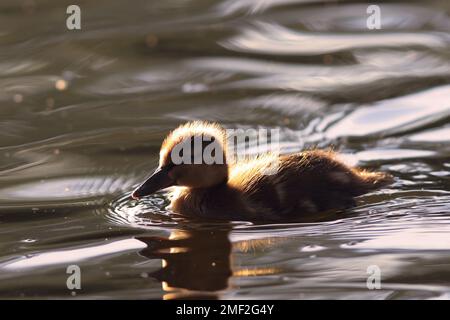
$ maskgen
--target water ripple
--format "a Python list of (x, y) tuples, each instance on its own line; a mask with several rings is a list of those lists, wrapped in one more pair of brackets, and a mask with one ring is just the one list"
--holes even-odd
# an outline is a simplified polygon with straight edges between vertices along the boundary
[(222, 46), (229, 50), (258, 54), (289, 55), (314, 55), (330, 53), (348, 50), (378, 48), (389, 48), (420, 47), (442, 49), (449, 45), (450, 37), (445, 33), (408, 33), (410, 32), (396, 33), (392, 32), (388, 33), (358, 34), (359, 33), (347, 34), (338, 34), (312, 33), (293, 30), (277, 24), (259, 21), (241, 31), (241, 34), (220, 42)]

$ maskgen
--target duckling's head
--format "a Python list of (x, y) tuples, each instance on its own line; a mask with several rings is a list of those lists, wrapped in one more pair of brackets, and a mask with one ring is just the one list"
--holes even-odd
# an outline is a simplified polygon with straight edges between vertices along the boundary
[(160, 150), (159, 165), (155, 172), (140, 186), (133, 192), (132, 197), (138, 199), (144, 196), (152, 194), (159, 190), (172, 186), (182, 186), (192, 188), (208, 188), (226, 182), (228, 178), (228, 167), (226, 161), (226, 138), (224, 130), (218, 124), (201, 121), (193, 121), (180, 126), (169, 134), (163, 142)]

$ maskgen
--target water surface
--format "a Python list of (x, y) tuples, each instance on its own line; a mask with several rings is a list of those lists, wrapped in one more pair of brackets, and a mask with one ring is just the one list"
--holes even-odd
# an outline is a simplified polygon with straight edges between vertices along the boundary
[[(82, 31), (68, 31), (65, 25), (67, 1), (5, 1), (0, 6), (0, 298), (94, 298), (169, 299), (187, 297), (234, 299), (348, 299), (450, 299), (450, 22), (448, 1), (406, 2), (380, 2), (382, 30), (367, 30), (367, 4), (353, 1), (252, 0), (120, 1), (77, 1), (82, 11)], [(387, 188), (359, 197), (357, 207), (300, 223), (274, 224), (189, 220), (164, 210), (168, 203), (164, 192), (139, 202), (129, 199), (129, 193), (156, 165), (158, 149), (165, 134), (180, 123), (195, 119), (215, 120), (230, 128), (280, 128), (283, 151), (292, 153), (311, 146), (336, 148), (349, 163), (393, 174), (396, 182)], [(75, 264), (82, 269), (82, 290), (68, 290), (66, 267)], [(381, 290), (367, 290), (367, 267), (375, 265), (381, 269)]]

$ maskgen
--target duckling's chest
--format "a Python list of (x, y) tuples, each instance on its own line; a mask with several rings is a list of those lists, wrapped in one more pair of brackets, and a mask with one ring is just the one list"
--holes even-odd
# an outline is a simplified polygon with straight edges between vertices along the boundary
[(226, 184), (215, 187), (202, 189), (202, 188), (195, 189), (178, 187), (170, 194), (171, 202), (170, 209), (175, 212), (188, 216), (201, 216), (210, 218), (225, 219), (235, 219), (246, 218), (253, 213), (244, 200), (243, 194), (240, 191), (230, 188)]

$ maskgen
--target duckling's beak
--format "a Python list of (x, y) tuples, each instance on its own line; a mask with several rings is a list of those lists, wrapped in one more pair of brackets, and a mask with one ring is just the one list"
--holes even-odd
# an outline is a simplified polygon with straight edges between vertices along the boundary
[(169, 175), (169, 168), (158, 168), (148, 179), (135, 190), (134, 190), (132, 194), (132, 198), (136, 200), (144, 196), (150, 195), (158, 191), (171, 186), (175, 184), (175, 182)]

